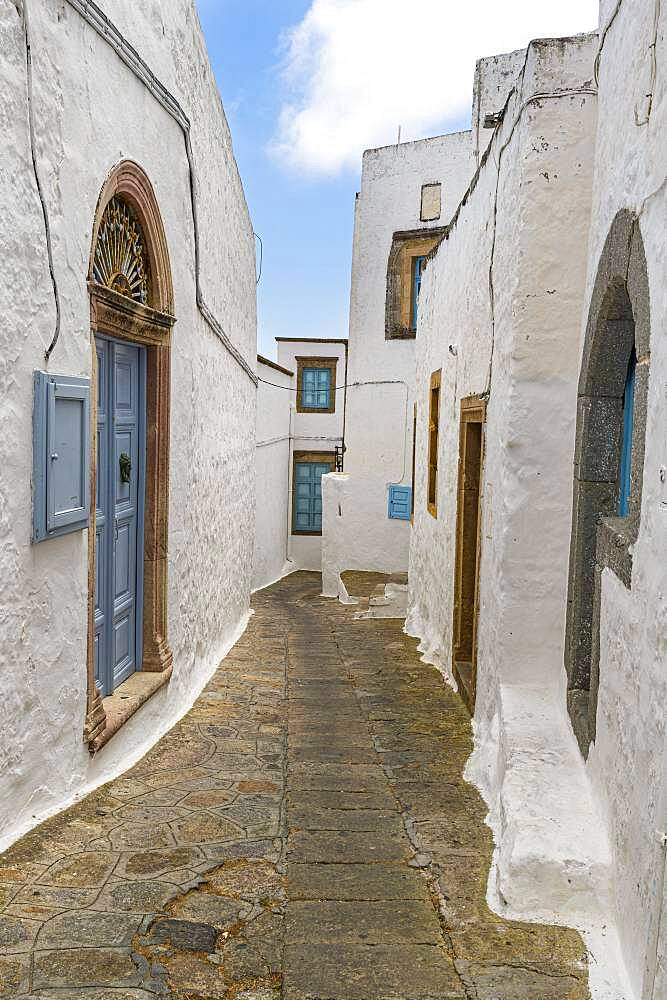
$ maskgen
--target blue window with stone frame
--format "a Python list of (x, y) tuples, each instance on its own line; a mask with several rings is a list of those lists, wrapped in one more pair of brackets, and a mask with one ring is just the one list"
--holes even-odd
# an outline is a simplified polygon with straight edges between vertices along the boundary
[(413, 258), (412, 292), (411, 311), (411, 327), (416, 332), (418, 316), (418, 306), (423, 272), (426, 260), (426, 255), (421, 255)]
[(321, 534), (322, 528), (322, 505), (321, 482), (322, 476), (332, 471), (334, 465), (334, 461), (303, 461), (295, 460), (293, 482), (293, 506), (292, 529), (294, 534)]
[(633, 349), (628, 367), (623, 398), (623, 414), (621, 456), (619, 481), (618, 516), (627, 517), (629, 510), (631, 487), (632, 455), (632, 446), (636, 364), (636, 355)]
[(331, 402), (331, 369), (327, 367), (303, 367), (302, 372), (301, 399), (303, 408), (316, 409), (329, 410)]

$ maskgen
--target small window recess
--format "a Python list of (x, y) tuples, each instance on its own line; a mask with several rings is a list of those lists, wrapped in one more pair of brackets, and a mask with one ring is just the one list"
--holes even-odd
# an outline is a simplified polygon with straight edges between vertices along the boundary
[(442, 209), (441, 194), (441, 182), (422, 184), (421, 191), (420, 222), (437, 221), (440, 218)]

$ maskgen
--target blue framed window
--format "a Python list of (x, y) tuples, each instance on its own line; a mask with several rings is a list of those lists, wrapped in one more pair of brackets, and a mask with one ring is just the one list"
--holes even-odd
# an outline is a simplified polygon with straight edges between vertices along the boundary
[(621, 456), (619, 480), (618, 515), (624, 517), (628, 516), (631, 487), (632, 451), (633, 421), (636, 365), (636, 355), (633, 349), (628, 367), (623, 400), (623, 418)]
[(396, 485), (390, 485), (388, 492), (388, 515), (389, 519), (397, 519), (409, 521), (411, 519), (412, 497), (412, 490), (410, 486)]
[(301, 399), (303, 408), (327, 410), (331, 409), (331, 371), (329, 367), (322, 368), (304, 367), (302, 371)]
[(321, 477), (334, 469), (334, 461), (299, 461), (295, 457), (293, 483), (293, 518), (292, 529), (294, 534), (322, 534), (322, 506)]
[(426, 260), (426, 255), (413, 257), (412, 291), (411, 312), (411, 329), (416, 332), (418, 315), (418, 306), (423, 272)]

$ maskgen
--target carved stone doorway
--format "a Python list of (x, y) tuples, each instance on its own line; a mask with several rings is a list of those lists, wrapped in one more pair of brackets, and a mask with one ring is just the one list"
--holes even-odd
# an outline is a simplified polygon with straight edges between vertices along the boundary
[[(167, 639), (167, 577), (171, 330), (174, 323), (172, 282), (167, 246), (156, 198), (147, 176), (137, 164), (126, 160), (113, 170), (102, 190), (95, 218), (88, 283), (91, 309), (91, 349), (96, 366), (95, 334), (100, 334), (144, 348), (146, 363), (146, 441), (143, 570), (143, 615), (142, 656), (136, 671), (108, 697), (103, 698), (95, 682), (96, 528), (96, 504), (92, 507), (88, 544), (89, 576), (87, 677), (88, 695), (84, 736), (92, 753), (98, 750), (147, 699), (170, 679), (173, 657)], [(92, 426), (91, 497), (97, 497), (96, 431), (97, 427), (97, 399), (94, 391), (91, 420)]]

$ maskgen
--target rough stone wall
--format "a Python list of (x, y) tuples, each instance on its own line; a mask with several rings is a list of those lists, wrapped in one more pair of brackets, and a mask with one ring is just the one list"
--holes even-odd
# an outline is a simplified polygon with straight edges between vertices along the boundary
[[(667, 487), (661, 479), (667, 466), (666, 428), (667, 424), (667, 338), (667, 296), (665, 290), (667, 211), (665, 128), (667, 124), (667, 48), (665, 44), (667, 13), (663, 7), (658, 25), (655, 81), (651, 82), (651, 54), (655, 9), (653, 0), (623, 1), (606, 36), (599, 69), (600, 94), (587, 294), (583, 318), (584, 327), (601, 252), (615, 215), (623, 209), (638, 215), (647, 261), (651, 314), (651, 353), (641, 518), (638, 538), (634, 546), (631, 591), (608, 569), (602, 577), (600, 671), (596, 741), (589, 754), (587, 770), (593, 784), (605, 804), (613, 849), (616, 917), (634, 990), (644, 1000), (667, 996), (667, 902), (664, 897), (665, 851), (658, 833), (667, 829), (665, 729), (667, 634)], [(600, 9), (600, 27), (607, 25), (617, 5), (605, 0)], [(653, 90), (653, 103), (649, 122), (638, 126), (646, 117), (646, 94)], [(656, 940), (660, 918), (663, 936)]]
[(259, 383), (257, 396), (256, 451), (256, 494), (257, 500), (254, 551), (253, 590), (260, 590), (279, 579), (295, 567), (288, 559), (288, 551), (291, 517), (289, 484), (290, 480), (291, 428), (294, 417), (295, 376), (258, 361), (257, 375), (265, 381)]
[[(52, 228), (54, 264), (62, 310), (62, 331), (48, 369), (55, 373), (91, 375), (89, 304), (86, 284), (93, 222), (99, 191), (111, 168), (123, 158), (135, 159), (151, 178), (164, 223), (171, 261), (177, 322), (173, 332), (168, 621), (175, 666), (172, 681), (91, 761), (82, 740), (86, 692), (87, 539), (85, 531), (31, 546), (32, 371), (41, 367), (54, 329), (54, 308), (45, 247), (43, 220), (32, 171), (28, 129), (25, 48), (21, 4), (4, 3), (0, 9), (0, 80), (2, 87), (0, 168), (1, 258), (5, 280), (1, 287), (0, 418), (2, 422), (0, 494), (0, 672), (4, 680), (0, 731), (0, 799), (13, 805), (1, 818), (0, 841), (5, 842), (88, 787), (127, 767), (185, 708), (237, 632), (248, 610), (254, 523), (254, 460), (255, 386), (200, 318), (195, 299), (193, 231), (184, 140), (179, 127), (68, 3), (33, 0), (29, 5), (34, 83), (32, 93), (37, 157)], [(137, 4), (116, 0), (106, 11), (184, 107), (192, 122), (192, 145), (198, 177), (203, 289), (209, 305), (251, 366), (256, 348), (254, 245), (250, 221), (222, 107), (207, 58), (194, 7), (190, 0)]]
[[(469, 131), (365, 152), (363, 160), (361, 189), (356, 205), (351, 288), (349, 342), (349, 382), (388, 380), (397, 384), (371, 385), (349, 388), (347, 400), (345, 472), (350, 474), (348, 485), (353, 518), (340, 531), (348, 568), (391, 572), (407, 569), (410, 527), (407, 522), (387, 519), (387, 485), (411, 482), (412, 428), (415, 340), (385, 340), (385, 314), (388, 260), (394, 232), (430, 228), (447, 224), (474, 171)], [(426, 223), (420, 223), (421, 185), (433, 182), (442, 183), (441, 219)]]

